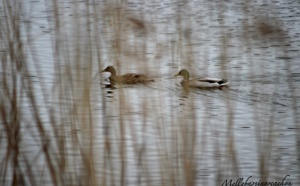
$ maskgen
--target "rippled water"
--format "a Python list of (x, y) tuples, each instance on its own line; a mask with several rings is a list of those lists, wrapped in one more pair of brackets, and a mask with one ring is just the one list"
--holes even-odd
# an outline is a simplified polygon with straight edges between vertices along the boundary
[[(196, 168), (197, 185), (217, 185), (227, 179), (247, 178), (251, 175), (255, 181), (260, 179), (260, 162), (262, 154), (268, 157), (266, 164), (269, 172), (268, 181), (281, 181), (285, 175), (292, 175), (287, 180), (297, 185), (299, 178), (299, 150), (296, 143), (299, 118), (300, 79), (299, 30), (299, 1), (274, 1), (268, 5), (263, 1), (255, 1), (248, 3), (237, 1), (212, 2), (199, 0), (182, 3), (167, 1), (152, 1), (146, 2), (132, 1), (121, 4), (125, 22), (120, 23), (121, 27), (114, 27), (106, 20), (114, 20), (114, 13), (107, 13), (107, 7), (114, 9), (116, 5), (103, 1), (95, 3), (60, 1), (61, 39), (65, 44), (62, 51), (56, 51), (53, 39), (52, 18), (50, 12), (53, 6), (42, 1), (28, 1), (28, 9), (34, 50), (28, 50), (28, 59), (39, 61), (40, 69), (32, 65), (32, 79), (36, 78), (45, 85), (45, 89), (51, 91), (56, 76), (54, 68), (65, 59), (55, 57), (62, 52), (68, 60), (80, 59), (82, 66), (71, 66), (74, 70), (87, 71), (90, 66), (85, 66), (85, 61), (92, 60), (83, 55), (76, 56), (76, 47), (71, 47), (78, 43), (86, 47), (86, 51), (94, 53), (100, 49), (101, 55), (99, 60), (93, 59), (93, 77), (91, 94), (92, 112), (96, 122), (94, 126), (95, 152), (105, 157), (105, 135), (109, 136), (111, 143), (111, 165), (103, 170), (103, 159), (95, 160), (95, 168), (99, 174), (112, 172), (117, 181), (120, 174), (120, 146), (126, 146), (124, 154), (126, 161), (126, 184), (131, 185), (149, 182), (153, 185), (163, 185), (160, 179), (163, 171), (183, 165), (179, 162), (194, 153), (193, 163)], [(101, 59), (100, 67), (104, 68), (108, 65), (118, 65), (117, 70), (120, 74), (130, 72), (143, 72), (154, 78), (155, 82), (145, 85), (136, 85), (120, 87), (116, 89), (103, 88), (104, 78), (109, 77), (106, 73), (96, 76), (98, 69), (97, 63)], [(229, 79), (231, 83), (227, 89), (192, 89), (185, 93), (180, 86), (181, 78), (172, 77), (182, 68), (188, 69), (193, 77), (202, 76), (223, 77)], [(113, 29), (121, 29), (120, 42), (121, 50), (116, 52)], [(126, 18), (143, 19), (145, 28), (140, 29), (138, 24)], [(85, 133), (85, 128), (78, 128), (78, 133)], [(89, 41), (88, 33), (96, 41)], [(143, 178), (144, 173), (151, 178)], [(217, 179), (222, 174), (221, 180)], [(23, 38), (28, 39), (28, 35)]]

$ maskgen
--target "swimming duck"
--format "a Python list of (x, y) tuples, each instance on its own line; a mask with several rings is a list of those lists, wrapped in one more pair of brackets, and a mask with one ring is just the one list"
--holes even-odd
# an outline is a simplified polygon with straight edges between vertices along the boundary
[(128, 73), (123, 75), (117, 76), (115, 68), (112, 66), (108, 66), (103, 70), (100, 72), (110, 72), (111, 74), (109, 78), (111, 85), (120, 84), (134, 84), (143, 83), (154, 82), (154, 80), (153, 79), (149, 79), (146, 75), (142, 74), (132, 73)]
[(190, 80), (189, 78), (190, 78), (189, 72), (185, 69), (181, 69), (175, 76), (182, 76), (183, 78), (182, 82), (181, 80), (181, 85), (186, 88), (189, 87), (209, 88), (215, 88), (219, 87), (220, 88), (229, 85), (229, 83), (226, 79), (210, 78), (198, 78)]

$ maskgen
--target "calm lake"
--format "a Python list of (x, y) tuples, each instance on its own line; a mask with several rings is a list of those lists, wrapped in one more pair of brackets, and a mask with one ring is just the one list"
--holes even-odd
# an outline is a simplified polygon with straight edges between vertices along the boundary
[[(23, 49), (29, 71), (26, 77), (32, 84), (40, 117), (48, 137), (53, 159), (67, 158), (62, 176), (78, 179), (78, 185), (86, 183), (82, 179), (90, 176), (84, 175), (87, 165), (91, 165), (93, 171), (94, 185), (222, 185), (226, 180), (235, 183), (239, 177), (250, 182), (280, 182), (284, 179), (294, 185), (300, 184), (299, 166), (300, 142), (299, 132), (300, 86), (300, 2), (292, 0), (262, 1), (240, 1), (236, 0), (216, 1), (195, 0), (187, 1), (104, 1), (51, 1), (32, 0), (21, 3), (23, 12), (20, 21), (21, 39), (24, 43)], [(32, 166), (32, 173), (41, 185), (54, 185), (46, 162), (47, 158), (43, 153), (40, 133), (28, 94), (20, 93), (20, 111), (22, 140), (20, 150)], [(146, 85), (120, 85), (115, 89), (107, 88), (109, 73), (97, 73), (109, 65), (115, 66), (118, 74), (133, 72), (146, 74), (156, 81)], [(194, 88), (184, 91), (180, 84), (182, 77), (173, 77), (182, 69), (187, 69), (192, 77), (208, 77), (225, 78), (230, 81), (230, 85), (223, 89), (206, 89)], [(2, 165), (1, 180), (4, 185), (12, 183), (12, 164), (5, 172)], [(2, 135), (0, 158), (4, 161), (7, 154), (7, 135)], [(13, 18), (6, 15), (5, 3), (0, 4), (1, 21)], [(1, 73), (5, 76), (14, 77), (1, 66)], [(65, 146), (61, 147), (58, 139), (63, 136)], [(58, 185), (68, 185), (61, 177)], [(6, 51), (6, 44), (1, 44), (1, 51)], [(26, 178), (24, 182), (31, 186), (30, 178)], [(58, 162), (54, 167), (63, 167)], [(6, 125), (1, 125), (2, 131)]]

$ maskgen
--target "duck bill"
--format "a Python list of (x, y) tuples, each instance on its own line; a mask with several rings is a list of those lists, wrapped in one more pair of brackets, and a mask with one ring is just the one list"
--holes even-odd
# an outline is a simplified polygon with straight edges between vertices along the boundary
[(106, 69), (104, 69), (100, 71), (101, 73), (106, 72)]
[(179, 76), (179, 73), (178, 73), (174, 75), (174, 77)]

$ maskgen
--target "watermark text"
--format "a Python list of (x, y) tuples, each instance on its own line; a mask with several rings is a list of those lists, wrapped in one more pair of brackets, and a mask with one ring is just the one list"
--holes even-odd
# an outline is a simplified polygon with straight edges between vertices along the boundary
[(221, 186), (292, 186), (293, 184), (292, 182), (288, 181), (286, 181), (287, 177), (290, 177), (290, 175), (286, 175), (281, 181), (274, 181), (276, 182), (270, 181), (260, 181), (262, 180), (256, 181), (252, 181), (252, 176), (249, 176), (244, 182), (244, 178), (238, 178), (235, 182), (231, 179), (232, 180), (228, 180), (226, 179)]

